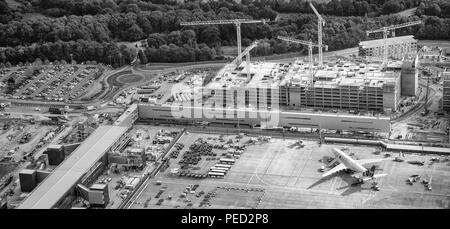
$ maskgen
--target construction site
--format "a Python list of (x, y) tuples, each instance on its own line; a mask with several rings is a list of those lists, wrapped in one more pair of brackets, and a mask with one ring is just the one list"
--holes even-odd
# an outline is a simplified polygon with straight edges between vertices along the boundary
[[(418, 54), (418, 41), (412, 36), (395, 37), (395, 30), (417, 25), (422, 21), (414, 21), (367, 31), (367, 35), (382, 33), (383, 39), (361, 41), (357, 57), (346, 54), (327, 55), (328, 46), (322, 42), (322, 28), (325, 21), (310, 3), (318, 19), (318, 42), (299, 40), (292, 36), (278, 36), (279, 42), (291, 42), (308, 47), (308, 56), (277, 61), (252, 60), (250, 56), (258, 40), (243, 48), (241, 44), (241, 24), (267, 23), (267, 20), (234, 19), (226, 20), (181, 22), (184, 26), (235, 25), (238, 53), (236, 58), (220, 67), (186, 67), (164, 71), (147, 71), (137, 68), (127, 68), (104, 76), (100, 67), (77, 65), (51, 65), (25, 75), (26, 68), (16, 70), (23, 81), (0, 85), (3, 93), (0, 118), (0, 200), (7, 208), (28, 209), (76, 209), (99, 208), (120, 209), (163, 208), (434, 208), (450, 208), (449, 174), (450, 170), (450, 70), (427, 63), (427, 68), (421, 65), (422, 56)], [(91, 83), (99, 85), (95, 93), (88, 92)], [(7, 80), (11, 72), (2, 71), (2, 80)], [(95, 98), (97, 94), (107, 95), (100, 100)], [(82, 97), (93, 97), (83, 104)], [(380, 164), (363, 167), (373, 162)]]

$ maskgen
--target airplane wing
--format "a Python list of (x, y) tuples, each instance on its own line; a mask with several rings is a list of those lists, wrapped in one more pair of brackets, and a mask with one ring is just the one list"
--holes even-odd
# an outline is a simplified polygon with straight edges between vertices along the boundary
[(330, 170), (323, 174), (322, 177), (325, 177), (340, 171), (348, 168), (343, 164), (340, 164)]
[(364, 159), (356, 160), (356, 162), (362, 165), (368, 164), (375, 163), (387, 160), (392, 160), (392, 158), (381, 158), (377, 159)]
[(370, 177), (366, 177), (362, 178), (364, 182), (371, 180), (375, 180), (375, 179), (383, 177), (389, 175), (387, 174), (376, 174)]

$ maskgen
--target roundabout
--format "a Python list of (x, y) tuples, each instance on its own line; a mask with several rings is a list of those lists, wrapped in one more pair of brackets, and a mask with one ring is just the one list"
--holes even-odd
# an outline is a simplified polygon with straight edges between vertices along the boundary
[(144, 80), (144, 76), (137, 74), (128, 74), (124, 75), (121, 75), (116, 78), (115, 81), (120, 84), (129, 84), (138, 83)]
[(129, 85), (142, 82), (145, 80), (145, 76), (141, 74), (135, 73), (132, 70), (128, 69), (129, 70), (125, 70), (117, 72), (107, 77), (107, 82), (109, 85), (116, 86), (120, 87)]

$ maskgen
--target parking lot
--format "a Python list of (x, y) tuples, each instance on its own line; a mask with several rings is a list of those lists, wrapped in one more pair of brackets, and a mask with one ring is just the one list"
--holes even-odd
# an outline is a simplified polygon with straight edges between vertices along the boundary
[(40, 125), (36, 124), (32, 125), (30, 123), (20, 122), (6, 122), (2, 121), (0, 124), (0, 156), (1, 162), (17, 162), (21, 161), (24, 155), (42, 146), (41, 140), (53, 130), (57, 127), (51, 126)]
[[(335, 147), (339, 148), (348, 147), (348, 153), (354, 153), (353, 157), (359, 159), (384, 157), (387, 152), (382, 152), (379, 156), (373, 153), (379, 149), (374, 147), (332, 144), (319, 146), (316, 141), (303, 141), (304, 147), (299, 147), (294, 139), (271, 139), (269, 143), (259, 143), (249, 146), (242, 155), (223, 178), (212, 178), (200, 179), (171, 175), (171, 169), (179, 167), (178, 160), (172, 160), (168, 169), (151, 179), (140, 194), (131, 208), (449, 208), (450, 194), (448, 188), (450, 184), (450, 163), (442, 160), (449, 157), (440, 156), (441, 162), (430, 163), (430, 159), (437, 155), (404, 154), (404, 162), (397, 162), (390, 160), (379, 163), (379, 168), (375, 173), (387, 173), (388, 175), (377, 180), (381, 191), (371, 190), (371, 181), (361, 185), (351, 185), (356, 181), (348, 174), (344, 173), (321, 179), (322, 173), (318, 170), (325, 163), (319, 162), (332, 156), (331, 149)], [(179, 141), (187, 146), (200, 137), (207, 139), (208, 135), (203, 134), (190, 133), (181, 137)], [(419, 181), (410, 185), (405, 181), (412, 175), (419, 175), (431, 183), (432, 190), (427, 190), (423, 184)], [(208, 169), (211, 165), (204, 159), (197, 165), (203, 169)], [(182, 198), (183, 193), (186, 189), (191, 190), (194, 184), (199, 185), (194, 192), (190, 191)], [(423, 166), (407, 163), (415, 160), (426, 162)], [(389, 152), (392, 158), (399, 156), (398, 153)], [(209, 135), (213, 138), (219, 135)], [(159, 186), (156, 181), (162, 182)], [(234, 134), (229, 138), (235, 138)], [(244, 138), (242, 142), (248, 140)]]
[(42, 66), (36, 66), (16, 67), (8, 69), (2, 69), (0, 72), (0, 92), (13, 99), (26, 99), (52, 101), (61, 101), (69, 102), (78, 98), (94, 84), (103, 72), (101, 67), (94, 65), (44, 65)]

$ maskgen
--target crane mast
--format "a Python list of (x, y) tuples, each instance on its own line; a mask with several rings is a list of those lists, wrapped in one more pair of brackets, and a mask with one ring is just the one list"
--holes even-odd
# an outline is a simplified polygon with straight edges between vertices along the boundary
[(323, 49), (321, 48), (323, 44), (323, 26), (325, 25), (325, 21), (321, 15), (318, 12), (314, 6), (310, 1), (309, 4), (312, 9), (318, 18), (318, 47), (319, 53), (318, 51), (319, 59), (319, 67), (323, 67)]
[(383, 27), (379, 29), (366, 31), (366, 35), (369, 36), (369, 35), (374, 33), (383, 32), (383, 61), (382, 66), (385, 67), (386, 67), (388, 63), (388, 59), (387, 40), (388, 34), (390, 31), (394, 37), (395, 35), (395, 29), (397, 29), (412, 26), (417, 25), (422, 23), (423, 22), (419, 20), (417, 21), (407, 22), (405, 23)]
[(242, 56), (240, 56), (241, 50), (242, 52), (241, 35), (241, 24), (250, 24), (261, 23), (266, 24), (264, 23), (271, 21), (268, 19), (255, 20), (251, 19), (227, 19), (225, 20), (218, 20), (202, 21), (182, 22), (181, 21), (180, 25), (185, 26), (209, 25), (217, 25), (234, 24), (236, 27), (237, 44), (238, 50), (238, 55), (237, 64), (240, 65), (242, 61)]
[[(238, 60), (242, 60), (243, 57), (246, 56), (247, 72), (247, 78), (248, 82), (251, 78), (250, 65), (250, 51), (258, 45), (258, 41), (255, 41), (250, 45), (242, 52), (230, 63), (233, 64), (237, 64), (238, 62)], [(239, 64), (238, 65), (239, 67)]]

